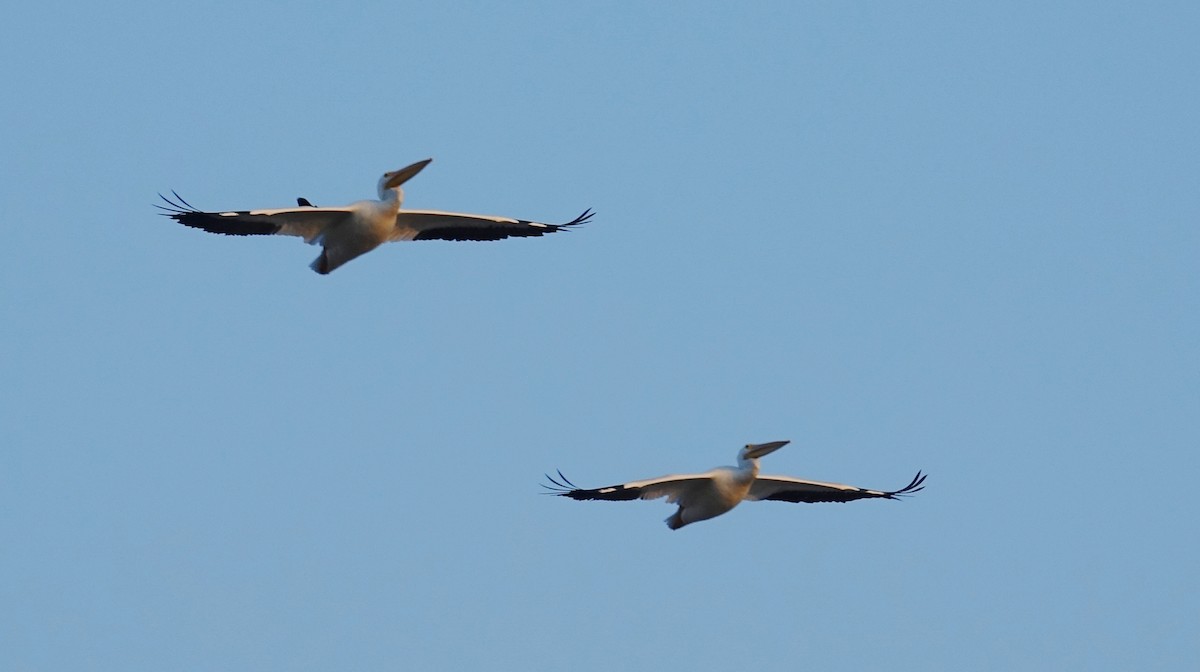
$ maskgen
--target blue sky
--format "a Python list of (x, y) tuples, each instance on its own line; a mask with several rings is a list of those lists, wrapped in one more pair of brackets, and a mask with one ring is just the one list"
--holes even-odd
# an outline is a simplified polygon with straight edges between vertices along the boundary
[[(1200, 477), (1200, 126), (1200, 10), (1190, 3), (1097, 8), (1094, 3), (922, 3), (601, 4), (246, 3), (100, 5), (65, 2), (16, 7), (0, 28), (0, 158), (6, 261), (0, 268), (0, 666), (7, 670), (624, 669), (770, 667), (929, 669), (1187, 669), (1199, 660), (1200, 562), (1192, 487)], [(595, 207), (595, 221), (572, 234), (485, 244), (419, 243), (386, 246), (323, 278), (306, 267), (317, 252), (293, 239), (232, 239), (183, 228), (155, 214), (155, 193), (175, 189), (199, 207), (217, 209), (344, 203), (371, 196), (379, 174), (432, 155), (435, 162), (408, 185), (406, 205), (559, 221)], [(803, 506), (760, 502), (673, 533), (661, 523), (672, 509), (658, 502), (585, 503), (538, 495), (541, 473), (558, 468), (586, 487), (730, 463), (744, 442), (793, 440), (763, 462), (764, 471), (892, 489), (926, 469), (928, 489), (908, 501)]]

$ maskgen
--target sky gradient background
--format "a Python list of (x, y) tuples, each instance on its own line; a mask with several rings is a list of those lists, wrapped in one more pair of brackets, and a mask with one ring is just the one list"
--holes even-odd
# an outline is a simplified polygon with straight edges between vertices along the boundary
[[(1200, 658), (1200, 555), (1193, 488), (1200, 478), (1200, 9), (1190, 2), (1121, 9), (1080, 2), (965, 7), (960, 3), (761, 3), (752, 8), (711, 3), (510, 3), (451, 7), (430, 3), (45, 3), (11, 9), (0, 27), (0, 161), (6, 257), (0, 273), (0, 668), (7, 670), (786, 669), (1193, 669)], [(209, 236), (155, 215), (155, 193), (175, 189), (202, 209), (286, 206), (298, 195), (329, 206), (372, 196), (378, 175), (430, 155), (436, 161), (408, 185), (406, 206), (564, 221), (592, 206), (596, 220), (569, 235), (491, 243), (428, 242), (386, 246), (322, 278), (306, 268), (317, 252), (294, 239)], [(910, 501), (815, 505), (757, 503), (673, 533), (660, 522), (673, 510), (659, 502), (581, 503), (538, 495), (541, 473), (558, 468), (586, 487), (729, 464), (744, 442), (794, 441), (762, 462), (764, 471), (892, 490), (926, 469), (929, 487)]]

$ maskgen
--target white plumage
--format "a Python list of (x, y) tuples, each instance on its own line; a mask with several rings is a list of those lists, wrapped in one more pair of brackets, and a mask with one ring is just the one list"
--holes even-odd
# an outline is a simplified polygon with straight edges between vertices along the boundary
[(365, 200), (338, 207), (314, 207), (305, 198), (298, 199), (298, 207), (242, 211), (202, 212), (196, 209), (172, 191), (173, 199), (160, 195), (166, 205), (158, 205), (165, 215), (187, 226), (225, 235), (288, 235), (301, 237), (308, 243), (322, 245), (323, 252), (311, 265), (316, 272), (326, 274), (353, 259), (387, 242), (437, 239), (448, 240), (498, 240), (503, 238), (540, 236), (585, 223), (593, 216), (590, 210), (564, 224), (549, 224), (505, 217), (425, 210), (405, 210), (401, 208), (404, 196), (401, 185), (422, 170), (433, 159), (427, 159), (381, 176), (378, 186), (379, 200)]
[(738, 452), (738, 467), (719, 467), (701, 474), (673, 475), (593, 489), (578, 488), (559, 471), (557, 478), (546, 475), (551, 484), (542, 484), (553, 494), (579, 500), (604, 500), (617, 501), (666, 498), (668, 503), (678, 505), (676, 512), (666, 519), (667, 526), (674, 529), (726, 513), (743, 501), (772, 500), (794, 502), (844, 502), (867, 498), (894, 499), (920, 491), (926, 477), (920, 471), (907, 486), (895, 491), (878, 491), (840, 484), (806, 480), (783, 476), (759, 476), (758, 459), (786, 445), (790, 441), (776, 441), (771, 443), (746, 445)]

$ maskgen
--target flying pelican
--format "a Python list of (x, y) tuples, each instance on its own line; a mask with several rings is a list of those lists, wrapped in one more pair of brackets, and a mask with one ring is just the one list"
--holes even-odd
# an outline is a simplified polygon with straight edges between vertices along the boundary
[(726, 513), (743, 501), (773, 500), (791, 502), (844, 502), (867, 498), (896, 499), (922, 490), (925, 477), (920, 471), (908, 485), (898, 490), (889, 492), (870, 490), (848, 485), (805, 480), (783, 476), (759, 476), (758, 459), (788, 444), (789, 440), (760, 444), (748, 444), (738, 452), (738, 467), (719, 467), (701, 474), (673, 475), (593, 489), (580, 489), (558, 471), (558, 479), (545, 475), (551, 485), (541, 484), (553, 494), (579, 500), (599, 500), (622, 501), (637, 499), (651, 500), (666, 497), (668, 502), (680, 506), (665, 522), (673, 530)]
[(396, 171), (385, 173), (378, 182), (379, 200), (364, 200), (340, 207), (315, 207), (307, 199), (298, 198), (296, 208), (209, 212), (198, 211), (173, 191), (174, 200), (159, 194), (167, 206), (157, 205), (167, 216), (187, 226), (215, 233), (231, 235), (298, 235), (310, 244), (321, 244), (324, 252), (310, 265), (317, 273), (325, 274), (386, 242), (414, 240), (496, 240), (512, 237), (540, 236), (586, 223), (592, 216), (591, 209), (565, 224), (548, 224), (504, 217), (423, 210), (401, 210), (403, 198), (402, 184), (420, 172), (433, 159), (426, 159)]

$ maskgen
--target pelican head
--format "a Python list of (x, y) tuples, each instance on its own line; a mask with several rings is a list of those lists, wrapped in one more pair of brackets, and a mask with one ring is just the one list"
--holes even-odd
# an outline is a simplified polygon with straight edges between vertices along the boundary
[(739, 462), (743, 462), (751, 460), (755, 460), (773, 452), (791, 442), (785, 440), (759, 444), (748, 444), (739, 451)]
[(400, 192), (400, 185), (413, 177), (433, 160), (430, 158), (412, 164), (404, 168), (394, 171), (385, 173), (380, 179), (378, 186), (378, 191), (381, 198), (386, 198), (387, 193), (394, 190)]

